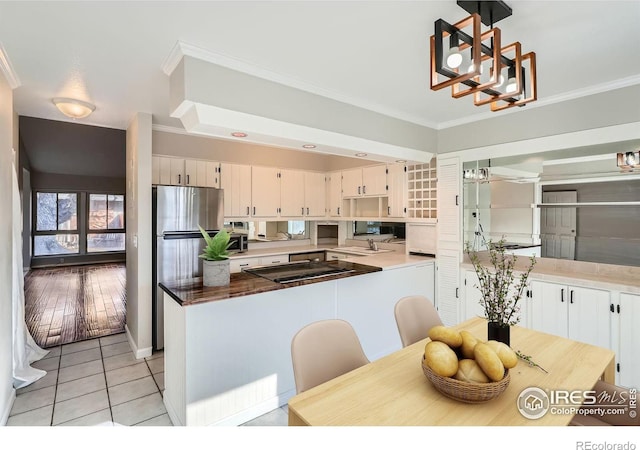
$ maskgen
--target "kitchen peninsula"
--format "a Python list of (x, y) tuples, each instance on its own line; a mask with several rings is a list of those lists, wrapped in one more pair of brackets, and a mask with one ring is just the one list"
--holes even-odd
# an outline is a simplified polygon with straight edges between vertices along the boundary
[(203, 287), (199, 278), (163, 284), (165, 316), (165, 383), (164, 402), (174, 425), (239, 425), (286, 403), (296, 393), (290, 351), (291, 340), (297, 331), (311, 322), (333, 318), (343, 319), (351, 323), (359, 337), (367, 357), (372, 361), (400, 349), (401, 345), (393, 313), (393, 307), (399, 298), (409, 295), (424, 295), (433, 300), (435, 259), (390, 252), (378, 255), (362, 256), (324, 263), (329, 266), (347, 269), (352, 271), (326, 277), (281, 284), (245, 272), (232, 274), (230, 285), (225, 287)]

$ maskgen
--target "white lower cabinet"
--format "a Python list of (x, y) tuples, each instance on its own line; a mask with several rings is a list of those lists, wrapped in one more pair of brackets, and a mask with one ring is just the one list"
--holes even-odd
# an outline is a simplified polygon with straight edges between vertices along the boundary
[(460, 323), (461, 311), (461, 300), (462, 294), (460, 291), (460, 253), (456, 250), (450, 250), (444, 249), (438, 251), (437, 268), (437, 297), (436, 306), (440, 317), (445, 326), (452, 326)]
[(620, 293), (619, 304), (615, 306), (614, 312), (617, 317), (619, 349), (617, 355), (619, 378), (618, 384), (628, 387), (640, 388), (640, 358), (638, 358), (638, 354), (640, 347), (640, 326), (638, 326), (640, 318), (640, 295), (625, 293)]
[(609, 291), (540, 281), (531, 281), (531, 327), (537, 330), (582, 342), (606, 348), (612, 348), (611, 331), (611, 295)]
[(238, 273), (242, 271), (242, 269), (260, 265), (263, 263), (260, 257), (254, 257), (250, 258), (230, 258), (230, 273)]
[(352, 256), (345, 253), (326, 251), (325, 257), (327, 261), (345, 259), (350, 256)]

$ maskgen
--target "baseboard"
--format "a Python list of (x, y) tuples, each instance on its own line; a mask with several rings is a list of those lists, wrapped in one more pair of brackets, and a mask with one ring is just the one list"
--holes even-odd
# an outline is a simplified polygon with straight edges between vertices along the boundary
[(175, 426), (183, 426), (185, 425), (180, 422), (178, 415), (177, 415), (173, 406), (169, 401), (166, 395), (163, 395), (163, 402), (167, 411), (169, 417), (174, 427)]
[(295, 390), (289, 390), (277, 396), (253, 406), (248, 409), (225, 418), (212, 424), (216, 426), (238, 426), (256, 418), (288, 403), (288, 400), (296, 394)]
[(125, 332), (130, 346), (136, 359), (141, 359), (152, 355), (152, 346), (148, 347), (139, 349), (136, 344), (129, 330), (127, 325), (125, 323)]
[(5, 405), (4, 409), (0, 418), (0, 426), (4, 426), (7, 424), (10, 413), (13, 405), (16, 398), (16, 390), (12, 387), (11, 392), (11, 393), (8, 400), (7, 405)]

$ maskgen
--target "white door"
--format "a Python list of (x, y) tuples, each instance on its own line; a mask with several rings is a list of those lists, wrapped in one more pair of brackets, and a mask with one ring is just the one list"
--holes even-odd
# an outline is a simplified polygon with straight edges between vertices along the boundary
[(406, 166), (403, 164), (389, 164), (387, 167), (388, 172), (387, 176), (388, 186), (388, 217), (406, 217), (407, 188)]
[(377, 165), (379, 166), (365, 167), (362, 170), (362, 194), (368, 196), (382, 196), (387, 195), (387, 182), (386, 165)]
[(329, 186), (328, 193), (328, 210), (329, 216), (336, 217), (340, 217), (342, 212), (342, 177), (341, 172), (333, 172), (328, 174), (328, 182)]
[(325, 174), (323, 173), (311, 172), (305, 172), (304, 177), (305, 211), (305, 216), (310, 217), (324, 217), (326, 212), (326, 193)]
[(460, 256), (458, 250), (442, 250), (438, 252), (437, 265), (437, 295), (436, 304), (441, 319), (446, 326), (452, 326), (459, 323), (460, 306)]
[(183, 184), (186, 186), (190, 186), (195, 187), (200, 185), (198, 181), (198, 161), (196, 160), (187, 159), (184, 163), (184, 179)]
[(563, 337), (568, 337), (568, 298), (569, 294), (567, 286), (558, 284), (538, 281), (531, 281), (531, 288), (532, 295), (531, 302), (531, 328), (535, 330)]
[(304, 172), (295, 170), (280, 170), (280, 196), (281, 200), (280, 209), (280, 215), (284, 217), (302, 217), (305, 212)]
[[(542, 256), (573, 260), (575, 258), (576, 216), (576, 207), (552, 207), (544, 208), (543, 206), (541, 213)], [(543, 192), (543, 204), (548, 203), (577, 203), (577, 191), (562, 191), (560, 192)]]
[(477, 317), (485, 317), (484, 309), (480, 303), (482, 296), (481, 291), (479, 288), (479, 281), (475, 270), (467, 270), (465, 273), (465, 311), (464, 315), (465, 320)]
[(170, 170), (170, 183), (168, 184), (175, 185), (185, 185), (184, 173), (185, 167), (185, 159), (169, 158)]
[(640, 326), (637, 325), (640, 318), (640, 295), (620, 293), (620, 310), (619, 314), (620, 328), (619, 347), (618, 360), (620, 365), (619, 384), (623, 386), (636, 388), (640, 387), (640, 358), (638, 358), (638, 350), (640, 347)]
[(461, 235), (460, 230), (461, 198), (460, 200), (460, 174), (461, 170), (458, 157), (445, 160), (438, 160), (438, 184), (437, 193), (438, 215), (438, 241), (460, 242)]
[(252, 166), (252, 180), (251, 187), (252, 207), (251, 212), (253, 217), (278, 217), (280, 206), (280, 183), (279, 172), (277, 168), (268, 167)]
[(342, 197), (356, 197), (362, 195), (362, 169), (352, 169), (348, 170), (342, 171)]
[(610, 310), (611, 300), (609, 291), (578, 287), (568, 286), (569, 294), (568, 333), (570, 339), (606, 348), (611, 348), (611, 314)]

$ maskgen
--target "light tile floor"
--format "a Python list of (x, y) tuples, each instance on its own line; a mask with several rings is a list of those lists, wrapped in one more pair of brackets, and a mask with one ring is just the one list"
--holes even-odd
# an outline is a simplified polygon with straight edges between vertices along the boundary
[[(139, 360), (134, 357), (124, 333), (111, 336), (68, 344), (52, 348), (45, 358), (31, 365), (48, 372), (44, 377), (27, 387), (19, 389), (7, 423), (8, 426), (93, 426), (97, 425), (158, 426), (172, 426), (162, 400), (164, 385), (164, 352), (158, 352), (149, 357)], [(285, 405), (244, 424), (248, 426), (287, 426), (288, 409)]]

